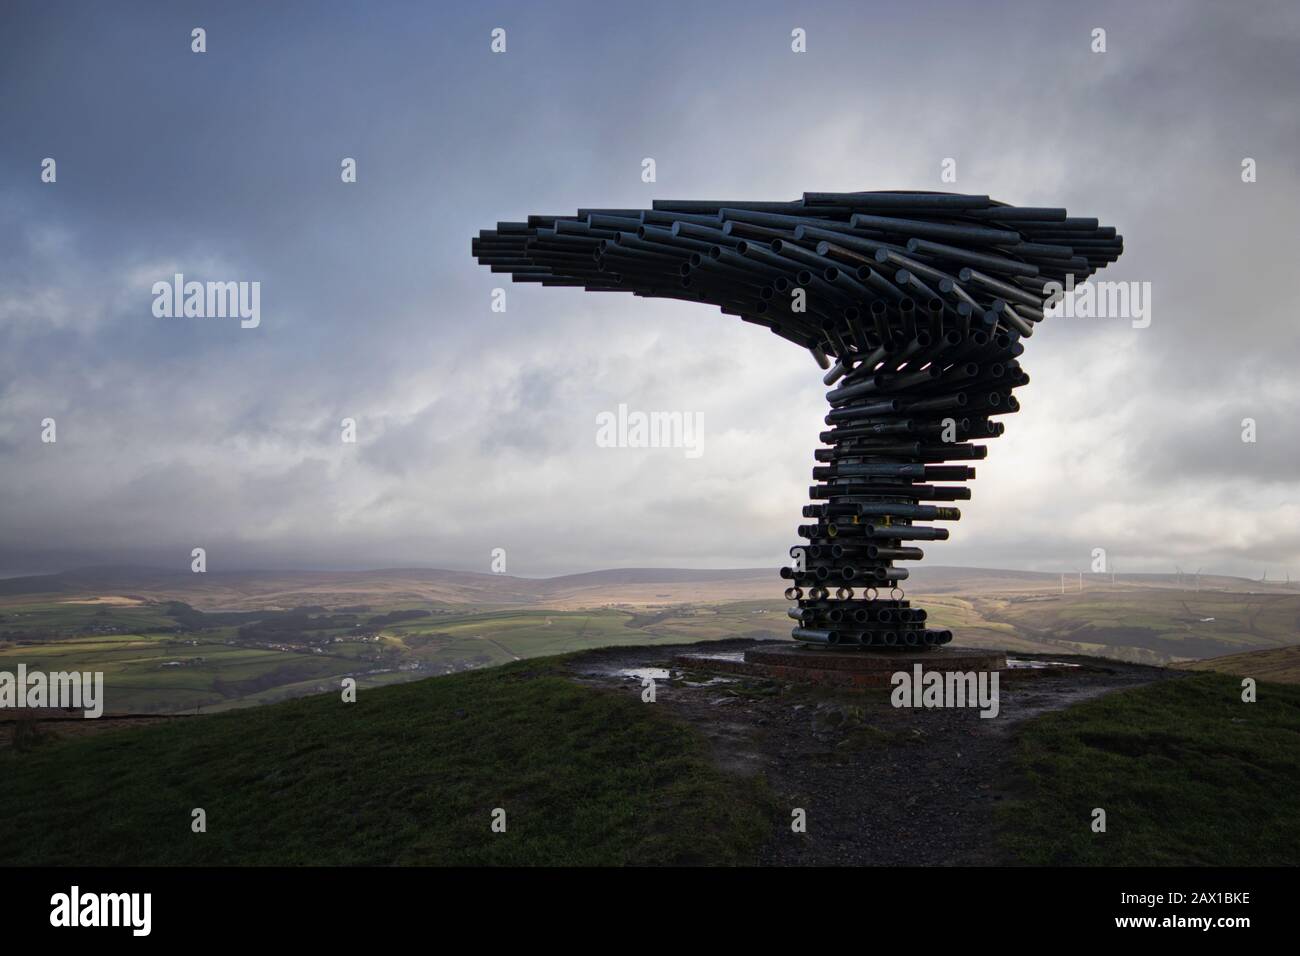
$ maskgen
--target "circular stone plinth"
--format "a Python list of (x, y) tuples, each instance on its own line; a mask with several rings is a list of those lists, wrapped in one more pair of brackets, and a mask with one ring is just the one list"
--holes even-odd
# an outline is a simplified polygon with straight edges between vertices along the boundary
[(811, 671), (835, 671), (883, 676), (887, 681), (888, 675), (901, 670), (910, 670), (918, 664), (925, 670), (958, 671), (987, 671), (1000, 670), (1006, 667), (1006, 654), (1000, 651), (951, 646), (923, 649), (881, 650), (841, 650), (833, 648), (801, 645), (787, 648), (753, 648), (746, 651), (744, 657), (746, 663), (781, 668), (802, 668)]

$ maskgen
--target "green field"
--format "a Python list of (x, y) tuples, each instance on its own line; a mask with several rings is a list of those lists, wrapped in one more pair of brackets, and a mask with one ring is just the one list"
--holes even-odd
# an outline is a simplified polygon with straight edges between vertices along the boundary
[[(580, 686), (559, 675), (556, 660), (523, 663), (365, 692), (348, 705), (335, 693), (221, 715), (176, 719), (159, 726), (53, 741), (28, 752), (0, 751), (6, 811), (0, 818), (0, 865), (473, 864), (637, 865), (748, 862), (772, 826), (775, 805), (759, 780), (730, 777), (714, 767), (699, 732), (630, 696)], [(192, 809), (206, 811), (207, 833), (191, 832)], [(506, 832), (492, 832), (492, 812), (505, 809)]]
[(332, 690), (346, 675), (356, 679), (359, 687), (371, 687), (600, 646), (685, 642), (734, 637), (786, 637), (782, 602), (740, 602), (712, 607), (682, 607), (653, 612), (611, 609), (572, 611), (395, 606), (369, 609), (356, 617), (370, 621), (398, 611), (423, 611), (426, 617), (375, 628), (374, 635), (358, 640), (353, 626), (312, 628), (309, 632), (247, 638), (234, 626), (207, 626), (205, 616), (188, 610), (180, 617), (191, 626), (182, 626), (158, 604), (109, 609), (77, 604), (33, 604), (9, 609), (0, 624), (26, 636), (0, 644), (0, 669), (13, 671), (20, 662), (39, 671), (84, 670), (104, 672), (108, 713), (166, 713), (215, 711)]
[(1134, 662), (1161, 665), (1183, 660), (1207, 658), (1255, 649), (1293, 645), (1300, 642), (1300, 596), (1287, 593), (1266, 594), (1099, 584), (1093, 582), (1083, 592), (970, 595), (945, 594), (921, 599), (935, 621), (959, 634), (962, 643), (1025, 651), (1092, 654)]
[[(1239, 679), (1208, 673), (1116, 693), (1032, 720), (1020, 738), (1016, 769), (1022, 796), (1003, 807), (1007, 844), (1022, 862), (1040, 865), (1243, 866), (1296, 865), (1300, 849), (1300, 687), (1260, 683), (1257, 703), (1242, 703)], [(1106, 833), (1094, 833), (1090, 826), (1095, 807), (1106, 811)]]
[(25, 600), (18, 602), (0, 605), (0, 641), (28, 638), (37, 640), (57, 638), (69, 634), (113, 633), (123, 631), (150, 631), (168, 629), (176, 626), (176, 621), (167, 615), (165, 606), (160, 604), (114, 605), (66, 600)]
[(166, 713), (207, 708), (238, 699), (253, 700), (271, 691), (274, 699), (294, 684), (303, 685), (301, 692), (313, 692), (337, 685), (338, 677), (358, 671), (358, 660), (344, 652), (325, 654), (287, 652), (232, 644), (233, 629), (219, 629), (188, 635), (150, 633), (76, 637), (0, 649), (0, 669), (13, 671), (22, 662), (32, 671), (103, 671), (107, 713)]
[[(356, 703), (344, 703), (337, 692), (232, 713), (176, 718), (149, 727), (37, 739), (22, 749), (0, 749), (7, 812), (0, 817), (0, 865), (522, 864), (526, 865), (735, 864), (754, 862), (785, 822), (783, 795), (771, 792), (764, 776), (721, 770), (702, 731), (665, 708), (647, 707), (635, 695), (576, 683), (560, 658), (538, 659), (362, 692)], [(1036, 865), (1293, 865), (1300, 856), (1300, 763), (1300, 687), (1260, 683), (1258, 704), (1243, 704), (1236, 679), (1207, 673), (1126, 690), (1030, 720), (1019, 733), (997, 834), (1007, 861)], [(1107, 810), (1107, 832), (1094, 834), (1089, 825), (1096, 806)], [(191, 832), (193, 809), (206, 812), (207, 833)], [(506, 832), (491, 831), (492, 813), (506, 811)], [(856, 745), (879, 748), (877, 737)]]
[(1273, 650), (1258, 651), (1220, 657), (1202, 661), (1186, 662), (1176, 665), (1176, 669), (1196, 671), (1209, 671), (1252, 678), (1259, 681), (1300, 684), (1300, 646), (1294, 645)]
[[(466, 604), (412, 594), (415, 584), (399, 575), (367, 575), (362, 582), (321, 582), (307, 574), (194, 583), (192, 575), (139, 584), (137, 590), (160, 596), (131, 598), (133, 578), (125, 573), (116, 590), (68, 584), (66, 594), (27, 593), (17, 581), (0, 590), (0, 668), (103, 670), (109, 713), (164, 713), (217, 711), (331, 690), (346, 676), (370, 687), (600, 646), (682, 643), (729, 638), (789, 639), (784, 600), (674, 601), (670, 584), (648, 585), (648, 593), (663, 603), (605, 603), (583, 609), (481, 603), (485, 585)], [(1013, 578), (991, 587), (976, 577), (952, 582), (942, 593), (908, 595), (929, 610), (932, 626), (952, 628), (960, 645), (995, 647), (1014, 653), (1092, 654), (1141, 663), (1166, 664), (1300, 644), (1300, 595), (1280, 588), (1258, 592), (1183, 588), (1089, 578), (1083, 591), (1060, 592), (1029, 579), (1020, 593)], [(197, 610), (169, 596), (167, 589), (194, 600), (219, 595), (239, 610)], [(582, 601), (625, 595), (615, 580), (606, 595), (593, 587), (579, 592)], [(234, 587), (240, 581), (243, 588), (261, 588), (263, 606)], [(506, 590), (538, 585), (518, 578)]]

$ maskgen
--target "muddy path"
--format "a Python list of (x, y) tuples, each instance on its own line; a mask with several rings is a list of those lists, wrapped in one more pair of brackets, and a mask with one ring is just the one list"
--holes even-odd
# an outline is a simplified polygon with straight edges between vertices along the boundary
[[(1002, 673), (998, 717), (981, 718), (977, 709), (919, 709), (891, 707), (888, 688), (842, 691), (772, 680), (708, 674), (673, 662), (682, 653), (737, 653), (760, 642), (732, 640), (705, 644), (603, 649), (576, 657), (570, 665), (574, 680), (640, 696), (643, 676), (655, 677), (655, 703), (689, 722), (711, 741), (718, 764), (732, 773), (763, 774), (783, 805), (806, 812), (807, 832), (793, 833), (787, 814), (760, 855), (761, 863), (785, 865), (970, 865), (1012, 863), (998, 845), (995, 809), (1012, 794), (1010, 765), (1018, 727), (1027, 719), (1114, 691), (1179, 676), (1160, 668), (1082, 657), (1020, 655), (1019, 660), (1041, 665)], [(1041, 667), (1046, 660), (1068, 666)]]

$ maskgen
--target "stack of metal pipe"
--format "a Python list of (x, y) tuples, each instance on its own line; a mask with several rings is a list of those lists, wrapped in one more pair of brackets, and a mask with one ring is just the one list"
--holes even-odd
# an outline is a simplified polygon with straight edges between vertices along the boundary
[(1070, 217), (1064, 208), (1010, 206), (981, 195), (921, 192), (817, 192), (791, 202), (655, 201), (652, 209), (581, 209), (573, 216), (530, 215), (526, 222), (502, 222), (473, 239), (472, 252), (479, 262), (520, 282), (707, 302), (809, 350), (824, 370), (831, 409), (815, 455), (814, 480), (791, 565), (782, 569), (796, 640), (818, 645), (881, 648), (931, 648), (951, 641), (951, 631), (926, 627), (926, 611), (905, 601), (901, 584), (909, 572), (895, 563), (923, 558), (918, 542), (947, 539), (948, 530), (927, 523), (959, 520), (956, 502), (971, 497), (965, 485), (988, 449), (975, 441), (1002, 434), (1000, 417), (1019, 409), (1012, 391), (1030, 380), (1018, 361), (1050, 297), (1083, 281), (1123, 253), (1123, 238), (1094, 219)]

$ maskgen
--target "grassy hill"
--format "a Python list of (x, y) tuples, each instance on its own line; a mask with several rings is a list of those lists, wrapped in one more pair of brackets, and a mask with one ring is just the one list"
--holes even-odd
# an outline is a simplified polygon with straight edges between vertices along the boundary
[[(629, 568), (542, 578), (428, 568), (351, 571), (210, 571), (204, 574), (139, 567), (84, 568), (46, 575), (0, 579), (0, 607), (42, 597), (51, 601), (115, 595), (153, 601), (180, 601), (200, 610), (261, 610), (313, 605), (332, 607), (363, 604), (386, 606), (445, 604), (489, 608), (520, 606), (565, 610), (619, 605), (644, 606), (778, 599), (785, 586), (774, 568), (726, 569)], [(1059, 573), (921, 565), (911, 569), (907, 590), (919, 594), (1058, 594), (1062, 586)], [(1211, 575), (1191, 576), (1148, 574), (1082, 575), (1083, 592), (1162, 590), (1186, 596), (1208, 596), (1215, 592), (1300, 598), (1300, 585)], [(1080, 582), (1069, 575), (1066, 591), (1074, 593)]]
[[(604, 646), (711, 640), (733, 637), (785, 639), (791, 630), (777, 575), (768, 570), (621, 569), (545, 579), (427, 569), (350, 572), (180, 572), (118, 567), (0, 581), (0, 669), (103, 671), (109, 713), (196, 713), (269, 703), (327, 690), (349, 675), (368, 688), (524, 659)], [(935, 626), (953, 629), (959, 643), (1020, 653), (1087, 654), (1155, 665), (1300, 644), (1300, 591), (1286, 585), (1220, 578), (1158, 575), (1086, 575), (1062, 592), (1059, 574), (923, 566), (908, 583), (908, 596), (927, 608)]]
[[(721, 770), (703, 728), (675, 715), (668, 704), (643, 704), (636, 689), (611, 690), (570, 679), (565, 657), (552, 657), (361, 692), (357, 703), (343, 703), (337, 693), (212, 716), (173, 719), (150, 727), (82, 734), (86, 721), (76, 721), (66, 737), (0, 750), (6, 812), (0, 816), (0, 865), (226, 864), (521, 865), (734, 864), (753, 862), (785, 826), (792, 795), (773, 793), (763, 774)], [(1027, 721), (1007, 743), (1010, 768), (1000, 826), (987, 824), (1005, 862), (1074, 865), (1294, 865), (1300, 858), (1300, 767), (1300, 687), (1261, 683), (1259, 703), (1242, 704), (1236, 678), (1207, 673), (1124, 690)], [(922, 734), (901, 732), (848, 738), (844, 745), (863, 749), (865, 773), (900, 762), (932, 760)], [(1108, 832), (1096, 835), (1088, 828), (1094, 806), (1107, 809)], [(814, 702), (806, 690), (792, 698), (764, 697), (776, 709)], [(192, 809), (206, 810), (207, 833), (191, 833)], [(506, 833), (491, 832), (493, 809), (506, 810)], [(823, 754), (812, 759), (811, 773), (826, 763)]]
[(0, 605), (36, 595), (65, 599), (104, 595), (128, 595), (137, 599), (182, 601), (201, 610), (248, 610), (285, 609), (306, 605), (342, 606), (364, 604), (388, 606), (439, 604), (499, 608), (524, 606), (557, 609), (590, 608), (613, 604), (654, 605), (701, 601), (777, 598), (784, 589), (775, 569), (617, 569), (548, 578), (528, 578), (505, 574), (420, 568), (355, 571), (213, 571), (205, 573), (127, 567), (77, 569), (56, 574), (0, 579)]
[[(663, 643), (745, 637), (776, 639), (789, 636), (783, 603), (734, 602), (719, 606), (644, 610), (605, 608), (569, 611), (522, 608), (490, 610), (443, 606), (384, 613), (375, 607), (352, 615), (320, 610), (302, 614), (244, 612), (254, 620), (223, 625), (228, 616), (185, 612), (180, 619), (168, 616), (163, 605), (112, 606), (45, 602), (0, 607), (0, 670), (14, 671), (19, 663), (38, 671), (89, 670), (104, 672), (108, 713), (195, 713), (268, 703), (331, 689), (348, 675), (365, 688), (595, 647)], [(5, 633), (23, 636), (6, 642)]]
[(1173, 666), (1182, 670), (1215, 672), (1253, 678), (1257, 680), (1293, 684), (1300, 684), (1300, 646), (1287, 647), (1235, 654), (1194, 661), (1181, 662)]
[[(172, 720), (161, 726), (54, 741), (28, 751), (0, 751), (6, 811), (0, 818), (0, 865), (533, 864), (589, 865), (746, 862), (770, 830), (771, 800), (758, 780), (731, 778), (713, 767), (701, 737), (633, 694), (615, 694), (577, 685), (555, 673), (556, 659), (523, 663), (360, 693), (356, 703), (343, 703), (336, 693), (216, 716)], [(191, 810), (206, 810), (207, 833), (191, 833)], [(506, 810), (506, 833), (491, 832), (493, 809)]]
[[(1039, 865), (1243, 866), (1298, 865), (1300, 858), (1300, 687), (1260, 683), (1257, 703), (1242, 703), (1239, 681), (1219, 674), (1204, 674), (1108, 695), (1034, 720), (1027, 725), (1018, 742), (1015, 773), (1023, 796), (1004, 807), (1003, 823), (1009, 846), (1021, 861)], [(1094, 833), (1090, 826), (1094, 807), (1106, 810), (1106, 833)]]

